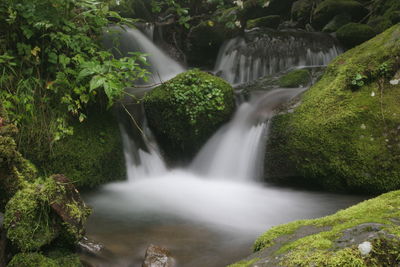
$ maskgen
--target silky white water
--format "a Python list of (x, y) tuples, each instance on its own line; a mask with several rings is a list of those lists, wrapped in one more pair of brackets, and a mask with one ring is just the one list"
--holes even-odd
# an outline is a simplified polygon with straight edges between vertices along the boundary
[(107, 31), (108, 34), (104, 37), (105, 46), (110, 47), (114, 47), (113, 38), (117, 38), (119, 42), (117, 50), (122, 56), (127, 56), (129, 52), (136, 52), (140, 51), (145, 53), (148, 63), (148, 67), (151, 73), (151, 76), (149, 80), (149, 84), (159, 84), (160, 82), (164, 82), (174, 77), (179, 73), (186, 71), (183, 67), (155, 45), (150, 38), (138, 30), (126, 27), (110, 27)]
[[(223, 266), (241, 258), (250, 252), (251, 244), (257, 236), (272, 226), (294, 220), (323, 216), (334, 212), (357, 202), (360, 198), (356, 197), (290, 189), (272, 186), (261, 182), (263, 171), (265, 149), (268, 136), (269, 123), (277, 107), (289, 101), (303, 92), (304, 88), (295, 89), (279, 89), (268, 92), (258, 92), (251, 94), (250, 99), (240, 104), (231, 121), (214, 134), (188, 166), (180, 169), (168, 169), (143, 117), (141, 122), (145, 147), (140, 149), (126, 131), (125, 126), (121, 126), (128, 179), (122, 182), (112, 183), (86, 195), (86, 200), (95, 209), (89, 223), (88, 234), (106, 245), (114, 254), (114, 258), (105, 263), (99, 263), (95, 266), (140, 266), (146, 247), (151, 243), (167, 247), (177, 260), (178, 266)], [(129, 29), (123, 33), (125, 51), (139, 47), (143, 53), (151, 54), (153, 76), (156, 72), (161, 80), (167, 80), (184, 70), (149, 41), (149, 39), (137, 31)], [(235, 51), (220, 56), (217, 66), (222, 66), (236, 56)], [(244, 81), (257, 76), (248, 71), (240, 80)], [(325, 60), (328, 56), (321, 52), (320, 60)], [(261, 61), (254, 60), (254, 66), (261, 66)], [(135, 43), (129, 47), (129, 42)]]

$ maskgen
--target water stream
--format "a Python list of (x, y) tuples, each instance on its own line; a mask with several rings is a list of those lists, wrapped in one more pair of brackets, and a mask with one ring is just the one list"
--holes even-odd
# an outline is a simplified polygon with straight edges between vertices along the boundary
[[(360, 201), (360, 197), (277, 187), (263, 183), (262, 178), (266, 140), (268, 136), (269, 119), (273, 116), (275, 108), (303, 92), (306, 88), (288, 89), (282, 88), (267, 92), (255, 92), (249, 100), (239, 105), (232, 121), (221, 128), (204, 146), (190, 165), (182, 169), (168, 169), (159, 154), (156, 142), (152, 142), (151, 131), (147, 128), (145, 117), (141, 122), (146, 136), (144, 138), (145, 148), (139, 148), (121, 125), (121, 130), (123, 138), (128, 177), (127, 181), (109, 184), (96, 191), (86, 194), (85, 199), (95, 209), (88, 226), (88, 235), (106, 245), (113, 255), (102, 261), (91, 260), (95, 266), (141, 266), (145, 250), (151, 243), (168, 248), (176, 259), (177, 265), (193, 267), (202, 266), (213, 267), (224, 266), (245, 256), (251, 252), (251, 245), (255, 238), (272, 226), (299, 219), (318, 217), (332, 213)], [(160, 69), (177, 64), (165, 55), (154, 57), (154, 61), (165, 60), (153, 66), (163, 81), (182, 71), (181, 67), (164, 72)], [(135, 30), (125, 32), (127, 43), (123, 44), (127, 48), (131, 39), (136, 41), (134, 47), (141, 47), (143, 52), (152, 53), (156, 46), (151, 46), (151, 50), (147, 50), (151, 42), (146, 36)], [(224, 56), (220, 56), (217, 66), (221, 66), (221, 62), (227, 60)], [(164, 53), (158, 49), (157, 55)], [(325, 53), (321, 52), (323, 58), (327, 57)], [(228, 52), (225, 57), (233, 57)]]

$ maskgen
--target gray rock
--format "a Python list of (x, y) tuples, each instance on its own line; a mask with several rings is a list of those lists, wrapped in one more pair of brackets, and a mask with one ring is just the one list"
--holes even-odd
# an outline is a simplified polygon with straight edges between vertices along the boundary
[(170, 267), (174, 266), (174, 260), (170, 255), (169, 251), (167, 249), (151, 244), (147, 249), (145, 256), (144, 263), (143, 261), (142, 267)]

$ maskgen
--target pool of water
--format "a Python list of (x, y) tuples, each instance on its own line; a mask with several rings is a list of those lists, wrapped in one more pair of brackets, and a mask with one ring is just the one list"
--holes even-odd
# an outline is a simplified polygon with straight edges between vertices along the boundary
[(89, 221), (87, 229), (89, 237), (102, 243), (111, 252), (107, 260), (88, 260), (96, 266), (141, 266), (147, 246), (153, 244), (167, 248), (175, 259), (177, 266), (199, 267), (203, 266), (214, 267), (225, 266), (250, 254), (252, 244), (257, 237), (272, 226), (300, 219), (314, 218), (327, 215), (362, 201), (365, 197), (290, 189), (258, 183), (233, 182), (226, 178), (216, 178), (203, 177), (184, 170), (175, 170), (159, 176), (140, 180), (109, 184), (98, 190), (85, 194), (84, 199), (93, 207), (94, 212)]

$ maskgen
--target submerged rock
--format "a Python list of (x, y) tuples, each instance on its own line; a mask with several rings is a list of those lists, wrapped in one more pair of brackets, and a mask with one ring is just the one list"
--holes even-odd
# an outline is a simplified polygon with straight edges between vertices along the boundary
[(172, 257), (170, 256), (170, 252), (166, 249), (162, 247), (156, 246), (151, 244), (147, 249), (146, 252), (144, 261), (142, 265), (142, 267), (173, 267), (174, 265), (174, 261)]
[(300, 106), (292, 113), (277, 116), (271, 127), (270, 140), (267, 151), (275, 153), (269, 158), (271, 166), (276, 168), (289, 166), (296, 170), (297, 176), (292, 174), (287, 177), (276, 176), (266, 173), (271, 181), (319, 185), (331, 191), (356, 191), (376, 193), (399, 189), (400, 185), (400, 104), (400, 85), (389, 83), (399, 69), (400, 45), (400, 28), (398, 24), (371, 40), (341, 55), (330, 64), (321, 80), (305, 93)]
[(152, 90), (144, 99), (144, 105), (149, 124), (153, 130), (162, 148), (165, 152), (167, 157), (171, 159), (175, 159), (194, 155), (204, 143), (216, 130), (220, 126), (230, 118), (234, 110), (234, 106), (233, 88), (226, 82), (220, 78), (198, 70), (190, 70), (177, 76), (173, 79)]
[(400, 262), (398, 257), (400, 249), (400, 227), (398, 223), (400, 216), (400, 190), (361, 203), (333, 215), (318, 219), (298, 221), (283, 225), (275, 226), (258, 238), (254, 245), (255, 253), (239, 263), (231, 265), (231, 267), (248, 266), (358, 266), (398, 266)]

